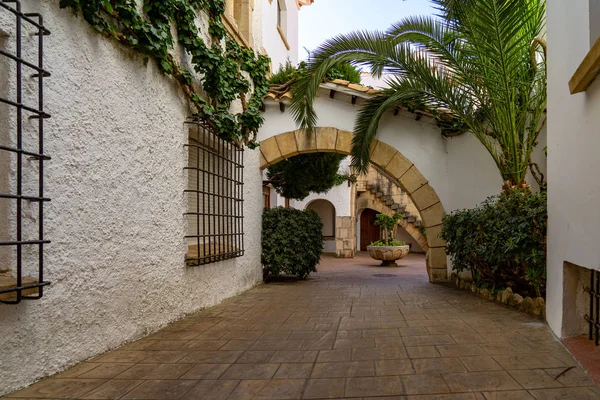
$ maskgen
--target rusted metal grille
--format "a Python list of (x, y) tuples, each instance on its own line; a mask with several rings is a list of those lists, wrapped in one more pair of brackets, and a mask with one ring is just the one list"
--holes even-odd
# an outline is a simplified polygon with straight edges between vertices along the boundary
[(590, 297), (589, 304), (589, 314), (585, 316), (585, 318), (589, 325), (589, 339), (595, 341), (595, 345), (598, 346), (600, 341), (600, 271), (591, 270), (590, 277), (590, 285), (587, 291)]
[(186, 259), (188, 265), (201, 265), (238, 257), (244, 255), (243, 212), (243, 150), (217, 136), (199, 119), (188, 119), (189, 128), (188, 153), (188, 165), (186, 169), (188, 177), (188, 188), (185, 190), (188, 202), (187, 220), (188, 224), (188, 233), (186, 237), (188, 248)]
[[(43, 54), (44, 36), (51, 33), (43, 26), (43, 19), (40, 14), (22, 12), (20, 2), (15, 0), (0, 0), (0, 12), (10, 14), (15, 25), (0, 27), (7, 34), (3, 39), (8, 45), (4, 48), (0, 48), (0, 62), (6, 70), (1, 74), (14, 84), (14, 91), (10, 92), (6, 86), (6, 94), (0, 86), (0, 104), (4, 109), (5, 116), (0, 120), (0, 124), (7, 127), (0, 141), (1, 170), (10, 171), (0, 185), (0, 200), (5, 202), (5, 208), (10, 210), (1, 233), (4, 238), (0, 243), (3, 250), (0, 260), (0, 270), (9, 271), (2, 274), (2, 286), (0, 286), (0, 303), (17, 304), (22, 300), (38, 299), (43, 296), (43, 287), (51, 283), (44, 280), (44, 246), (51, 242), (44, 237), (44, 203), (51, 200), (44, 195), (44, 162), (51, 158), (44, 153), (44, 120), (51, 117), (44, 110), (43, 78), (51, 76), (43, 67)], [(37, 204), (36, 228), (33, 237), (24, 232), (24, 218), (28, 223), (32, 219), (32, 215), (25, 216), (27, 204)], [(24, 90), (37, 92), (37, 103), (25, 101)], [(37, 48), (24, 49), (31, 41), (24, 42), (23, 38), (31, 36), (35, 38)], [(27, 60), (23, 55), (25, 49), (29, 53), (37, 53), (37, 60)], [(30, 266), (37, 272), (30, 274), (25, 275), (25, 268)], [(34, 175), (37, 176), (37, 182), (29, 181)], [(26, 250), (28, 254), (27, 260), (23, 259)], [(30, 252), (30, 247), (38, 247)]]

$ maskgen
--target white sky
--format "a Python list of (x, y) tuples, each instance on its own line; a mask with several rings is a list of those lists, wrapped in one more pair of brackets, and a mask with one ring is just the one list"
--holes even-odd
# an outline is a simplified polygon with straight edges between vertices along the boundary
[(313, 4), (307, 7), (302, 7), (299, 13), (299, 58), (302, 60), (307, 58), (307, 54), (303, 47), (313, 50), (327, 39), (341, 33), (345, 33), (357, 30), (385, 30), (393, 23), (408, 15), (430, 15), (436, 12), (428, 0), (316, 0)]

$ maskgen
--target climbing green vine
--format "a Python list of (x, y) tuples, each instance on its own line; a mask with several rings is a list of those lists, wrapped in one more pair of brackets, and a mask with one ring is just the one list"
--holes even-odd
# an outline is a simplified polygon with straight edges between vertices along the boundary
[[(203, 120), (221, 137), (240, 146), (245, 145), (251, 148), (257, 147), (256, 134), (263, 122), (260, 110), (263, 98), (269, 89), (267, 74), (269, 70), (269, 58), (239, 45), (228, 36), (221, 18), (225, 10), (224, 0), (144, 0), (141, 14), (135, 0), (60, 0), (60, 8), (70, 8), (81, 15), (97, 31), (155, 60), (163, 73), (176, 79), (194, 109), (196, 116)], [(170, 27), (175, 27), (177, 43), (183, 47), (189, 56), (193, 71), (187, 68), (173, 56), (175, 41)], [(209, 44), (204, 41), (196, 21), (199, 10), (205, 12), (209, 18), (208, 32)], [(230, 111), (232, 103), (239, 98), (243, 110), (235, 115)], [(193, 78), (193, 72), (203, 77), (201, 87)]]

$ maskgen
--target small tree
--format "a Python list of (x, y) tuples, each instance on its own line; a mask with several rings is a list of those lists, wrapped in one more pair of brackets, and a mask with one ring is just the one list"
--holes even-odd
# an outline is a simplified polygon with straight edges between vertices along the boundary
[(401, 213), (395, 213), (392, 217), (384, 214), (377, 214), (376, 217), (375, 225), (379, 226), (381, 232), (382, 240), (374, 243), (382, 242), (384, 246), (404, 245), (404, 242), (397, 242), (395, 239), (396, 235), (397, 227), (402, 221), (403, 217)]
[(325, 193), (335, 186), (344, 182), (344, 176), (338, 174), (340, 163), (346, 156), (341, 154), (333, 153), (312, 153), (310, 154), (301, 154), (281, 161), (273, 165), (267, 169), (267, 178), (279, 194), (287, 198), (298, 200), (302, 200), (307, 197), (310, 193)]

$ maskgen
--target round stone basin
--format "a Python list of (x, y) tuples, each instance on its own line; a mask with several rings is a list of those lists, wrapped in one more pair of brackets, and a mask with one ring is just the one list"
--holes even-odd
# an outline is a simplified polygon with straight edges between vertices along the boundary
[(404, 258), (408, 254), (409, 250), (409, 245), (404, 245), (402, 246), (367, 246), (367, 250), (369, 254), (373, 259), (382, 261), (381, 266), (398, 266), (395, 262), (396, 260)]

